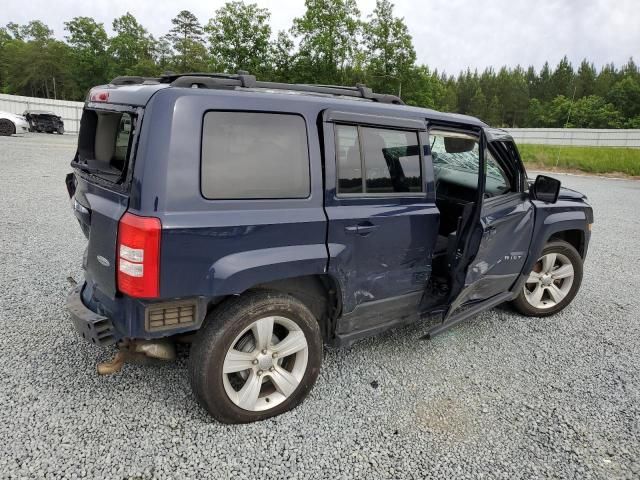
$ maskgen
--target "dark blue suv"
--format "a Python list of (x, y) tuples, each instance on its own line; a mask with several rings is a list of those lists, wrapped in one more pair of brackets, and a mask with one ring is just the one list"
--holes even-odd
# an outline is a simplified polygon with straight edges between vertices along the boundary
[[(375, 93), (363, 86), (348, 87), (270, 83), (242, 72), (237, 75), (191, 74), (155, 78), (120, 77), (90, 92), (81, 121), (77, 153), (66, 181), (76, 217), (89, 242), (83, 260), (85, 281), (71, 292), (67, 305), (76, 328), (87, 340), (100, 345), (118, 344), (123, 352), (170, 357), (175, 340), (191, 341), (190, 374), (195, 396), (214, 417), (224, 422), (247, 422), (278, 415), (301, 402), (315, 383), (321, 365), (323, 344), (343, 345), (409, 322), (423, 321), (430, 336), (483, 310), (508, 302), (525, 315), (547, 316), (566, 308), (579, 289), (594, 214), (584, 195), (561, 187), (558, 181), (542, 175), (530, 183), (512, 138), (474, 118), (403, 105), (399, 98)], [(103, 368), (118, 368), (123, 356)]]

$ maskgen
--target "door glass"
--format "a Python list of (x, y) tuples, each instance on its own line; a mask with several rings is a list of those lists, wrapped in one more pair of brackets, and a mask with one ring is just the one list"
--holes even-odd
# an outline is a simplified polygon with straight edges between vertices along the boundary
[[(479, 163), (479, 143), (474, 137), (453, 133), (433, 132), (430, 134), (431, 148), (436, 182), (442, 181), (468, 189), (477, 190)], [(509, 192), (511, 188), (510, 182), (504, 170), (491, 152), (487, 149), (485, 157), (485, 172), (486, 176), (485, 197), (491, 197)]]
[(486, 173), (485, 198), (500, 195), (511, 191), (510, 183), (506, 174), (503, 169), (490, 151), (487, 150), (486, 161)]
[(366, 127), (361, 129), (363, 137), (365, 167), (366, 171), (366, 193), (389, 193), (418, 192), (422, 191), (422, 185), (418, 137), (416, 132), (410, 132)]
[(358, 130), (356, 126), (348, 125), (336, 125), (335, 130), (336, 140), (338, 171), (338, 193), (363, 193), (361, 159), (360, 148), (358, 138)]

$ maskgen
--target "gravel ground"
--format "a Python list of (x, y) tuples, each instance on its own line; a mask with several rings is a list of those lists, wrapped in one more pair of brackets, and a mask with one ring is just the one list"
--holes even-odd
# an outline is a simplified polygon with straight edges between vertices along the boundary
[(418, 325), (358, 343), (349, 350), (327, 350), (319, 381), (304, 405), (275, 419), (244, 426), (224, 426), (210, 419), (193, 399), (187, 377), (185, 351), (176, 363), (160, 367), (129, 365), (112, 377), (98, 377), (94, 366), (114, 353), (89, 345), (75, 335), (64, 308), (68, 276), (81, 277), (80, 263), (85, 241), (71, 213), (63, 181), (74, 147), (74, 136), (30, 135), (24, 138), (0, 138), (0, 163), (3, 181), (0, 190), (0, 277), (4, 286), (0, 294), (0, 377), (0, 476), (7, 478), (367, 478), (640, 478), (640, 249), (640, 182), (558, 175), (564, 184), (587, 193), (593, 205), (596, 219), (582, 290), (569, 309), (549, 319), (522, 318), (503, 307), (481, 315), (429, 341), (420, 340), (426, 329)]

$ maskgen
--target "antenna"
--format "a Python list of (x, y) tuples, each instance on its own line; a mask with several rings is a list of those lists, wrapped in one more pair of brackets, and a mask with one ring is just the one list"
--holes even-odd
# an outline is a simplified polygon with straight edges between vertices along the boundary
[[(569, 122), (572, 111), (573, 106), (577, 89), (577, 86), (574, 86), (574, 90), (569, 109), (566, 122), (565, 123), (564, 128), (566, 129)], [(555, 167), (557, 168), (559, 163), (560, 153), (561, 148), (558, 148), (556, 163)]]

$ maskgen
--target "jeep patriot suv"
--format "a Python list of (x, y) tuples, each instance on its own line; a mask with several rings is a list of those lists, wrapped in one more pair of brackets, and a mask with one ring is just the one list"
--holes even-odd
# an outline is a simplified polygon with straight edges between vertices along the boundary
[(176, 340), (191, 341), (189, 367), (191, 384), (198, 401), (218, 420), (231, 423), (256, 421), (288, 411), (304, 399), (318, 377), (324, 344), (340, 345), (415, 321), (423, 321), (427, 337), (505, 301), (526, 316), (549, 316), (567, 307), (579, 289), (594, 215), (583, 194), (560, 187), (559, 181), (542, 175), (531, 183), (510, 134), (470, 117), (407, 106), (396, 96), (377, 94), (362, 85), (354, 87), (285, 84), (259, 81), (242, 71), (238, 75), (190, 74), (154, 78), (118, 77), (109, 84), (92, 89), (85, 104), (73, 168), (66, 181), (75, 214), (89, 242), (83, 258), (84, 281), (72, 290), (66, 302), (75, 328), (88, 341), (152, 355), (170, 350)]

